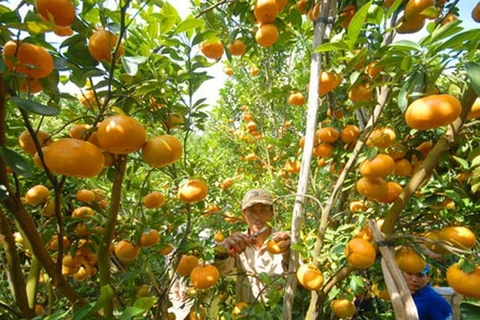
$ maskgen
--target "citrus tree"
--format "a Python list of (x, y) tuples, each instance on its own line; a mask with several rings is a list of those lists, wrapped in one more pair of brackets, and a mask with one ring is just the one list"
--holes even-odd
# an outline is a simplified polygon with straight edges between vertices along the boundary
[[(1, 156), (0, 160), (2, 259), (6, 271), (0, 304), (2, 315), (14, 319), (38, 316), (85, 318), (174, 317), (169, 311), (172, 287), (177, 281), (188, 281), (187, 294), (193, 301), (190, 319), (246, 317), (320, 318), (331, 312), (338, 317), (350, 317), (356, 312), (352, 298), (373, 293), (386, 299), (384, 287), (391, 293), (404, 290), (392, 274), (399, 269), (416, 273), (424, 268), (426, 255), (435, 269), (435, 282), (449, 285), (466, 297), (478, 298), (479, 267), (475, 233), (479, 178), (476, 98), (480, 90), (477, 46), (479, 31), (464, 29), (457, 17), (459, 1), (285, 1), (280, 0), (193, 2), (193, 14), (183, 20), (171, 4), (161, 1), (36, 1), (1, 5), (2, 61), (0, 65)], [(234, 277), (220, 277), (212, 264), (215, 244), (231, 231), (245, 228), (238, 208), (243, 192), (255, 186), (268, 188), (277, 195), (274, 228), (291, 230), (293, 240), (289, 270), (285, 278), (273, 279), (260, 273), (259, 277), (270, 290), (268, 302), (234, 306)], [(194, 95), (209, 77), (206, 69), (221, 62), (229, 76), (214, 107)], [(402, 305), (382, 301), (380, 308), (384, 318), (400, 315)], [(427, 31), (420, 41), (394, 40), (397, 34), (413, 34), (423, 28)], [(396, 247), (394, 268), (384, 267)], [(472, 17), (478, 22), (478, 7), (471, 4)], [(374, 246), (379, 246), (385, 261), (380, 263)]]

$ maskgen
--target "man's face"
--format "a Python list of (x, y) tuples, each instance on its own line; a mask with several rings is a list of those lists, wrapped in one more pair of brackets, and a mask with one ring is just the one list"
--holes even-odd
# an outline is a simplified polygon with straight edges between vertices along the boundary
[(243, 210), (244, 216), (249, 227), (252, 232), (255, 232), (266, 226), (268, 222), (272, 219), (273, 213), (272, 206), (267, 204), (257, 203)]
[(417, 273), (417, 274), (408, 273), (404, 272), (403, 274), (406, 280), (409, 289), (411, 294), (415, 293), (426, 286), (428, 284), (430, 277), (428, 274)]

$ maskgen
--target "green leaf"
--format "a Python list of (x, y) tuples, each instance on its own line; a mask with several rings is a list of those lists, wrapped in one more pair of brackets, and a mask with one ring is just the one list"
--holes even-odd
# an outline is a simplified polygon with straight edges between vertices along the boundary
[(480, 156), (475, 157), (472, 161), (472, 165), (471, 166), (472, 168), (477, 166), (480, 165)]
[(188, 31), (193, 30), (199, 27), (203, 27), (204, 25), (204, 21), (200, 19), (191, 18), (181, 22), (175, 30), (174, 33), (177, 34)]
[(389, 47), (405, 51), (414, 51), (421, 52), (422, 48), (421, 46), (414, 42), (409, 40), (400, 40), (389, 45), (388, 47)]
[(315, 48), (314, 52), (326, 52), (342, 50), (349, 50), (349, 47), (347, 43), (343, 41), (340, 41), (338, 42), (324, 43)]
[(465, 66), (467, 73), (469, 79), (471, 83), (473, 89), (477, 95), (480, 95), (480, 65), (476, 63), (471, 62), (467, 62)]
[(3, 159), (8, 167), (15, 171), (18, 174), (26, 177), (30, 177), (31, 175), (31, 171), (26, 160), (19, 154), (16, 152), (7, 148), (8, 147), (1, 147), (0, 150), (0, 154)]
[(136, 307), (141, 308), (145, 310), (149, 310), (157, 301), (158, 299), (155, 297), (141, 297), (134, 302), (133, 306)]
[(143, 64), (147, 59), (144, 57), (139, 56), (135, 57), (128, 56), (126, 57), (122, 57), (122, 61), (125, 69), (128, 75), (133, 76), (137, 74), (139, 67), (139, 65)]
[(60, 113), (60, 110), (29, 100), (27, 100), (17, 97), (12, 97), (11, 100), (20, 108), (28, 112), (32, 112), (40, 115), (47, 116), (52, 116), (56, 115)]
[(348, 27), (347, 33), (348, 37), (348, 43), (351, 50), (354, 49), (364, 24), (366, 20), (368, 15), (368, 11), (373, 1), (371, 0), (359, 9), (353, 17)]
[(460, 158), (456, 156), (452, 156), (455, 161), (464, 169), (468, 169), (469, 167), (468, 161), (464, 159)]
[(144, 310), (146, 309), (135, 307), (130, 307), (126, 308), (120, 317), (119, 320), (126, 320), (131, 319), (136, 316), (142, 314), (148, 310)]

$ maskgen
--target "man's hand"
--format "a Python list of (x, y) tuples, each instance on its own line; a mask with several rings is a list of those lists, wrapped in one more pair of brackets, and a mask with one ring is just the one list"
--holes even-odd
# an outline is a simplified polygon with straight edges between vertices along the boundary
[(245, 251), (247, 247), (251, 245), (251, 240), (247, 235), (237, 232), (239, 233), (234, 233), (218, 244), (220, 246), (222, 246), (226, 248), (228, 253), (230, 256), (234, 256)]

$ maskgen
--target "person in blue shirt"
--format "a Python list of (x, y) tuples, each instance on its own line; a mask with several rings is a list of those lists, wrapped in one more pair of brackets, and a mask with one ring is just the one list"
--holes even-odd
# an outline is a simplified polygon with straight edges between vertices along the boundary
[(407, 273), (403, 273), (409, 289), (417, 309), (419, 317), (419, 320), (453, 320), (453, 316), (451, 307), (447, 300), (435, 291), (434, 290), (429, 283), (430, 279), (430, 267), (428, 263), (424, 270), (417, 274)]

